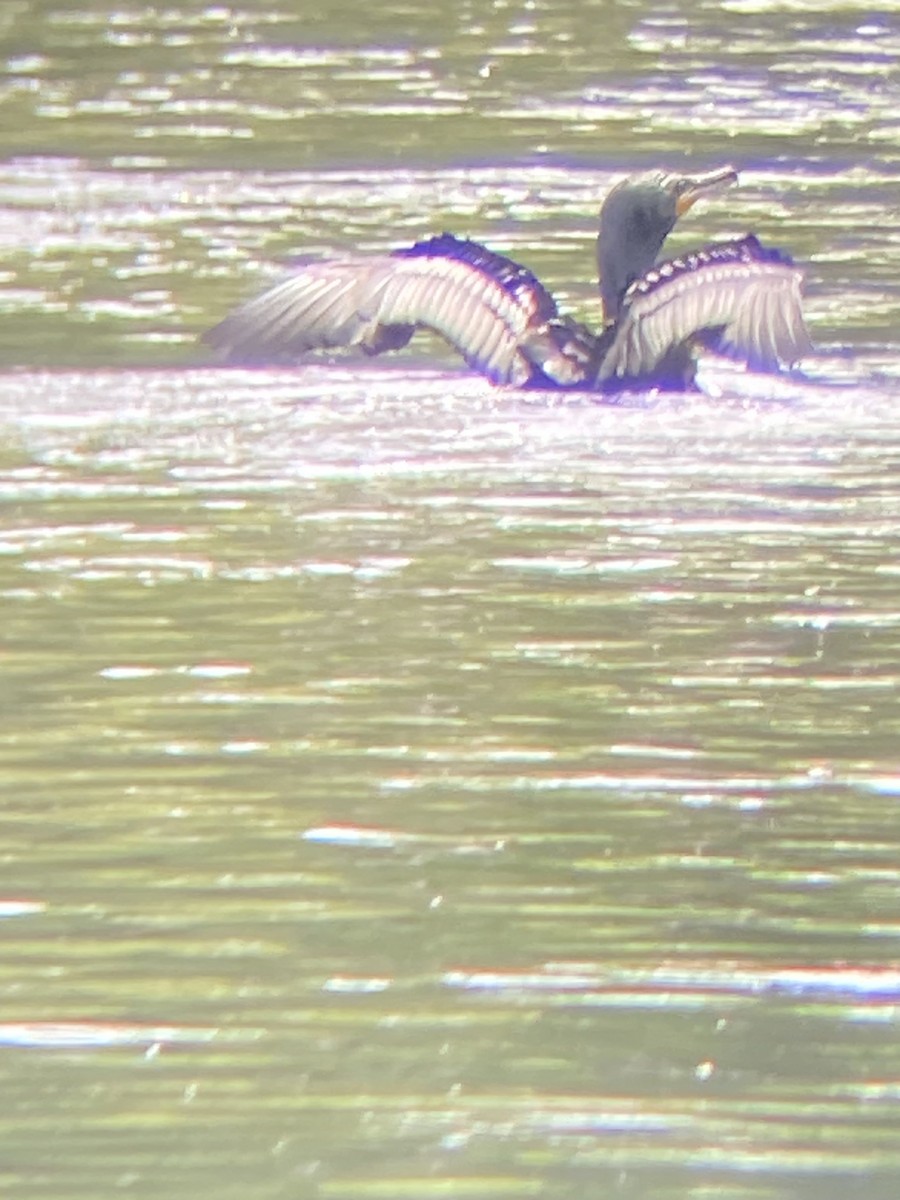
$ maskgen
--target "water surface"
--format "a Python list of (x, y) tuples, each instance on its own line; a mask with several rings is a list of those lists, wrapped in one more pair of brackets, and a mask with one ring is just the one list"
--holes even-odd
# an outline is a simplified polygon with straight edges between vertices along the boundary
[[(10, 1195), (34, 1197), (622, 1197), (626, 1200), (894, 1200), (900, 1178), (898, 739), (897, 245), (893, 18), (854, 6), (465, 4), (460, 9), (271, 7), (5, 5), (0, 20), (7, 157), (0, 167), (0, 499), (2, 882), (0, 1177)], [(483, 238), (533, 267), (572, 312), (595, 320), (591, 244), (600, 197), (627, 169), (684, 162), (737, 164), (743, 185), (683, 223), (675, 247), (754, 229), (805, 264), (810, 323), (821, 350), (802, 377), (766, 381), (711, 363), (701, 396), (624, 403), (493, 390), (428, 341), (394, 362), (315, 363), (291, 372), (218, 370), (196, 349), (195, 336), (297, 254), (388, 248), (444, 228)]]

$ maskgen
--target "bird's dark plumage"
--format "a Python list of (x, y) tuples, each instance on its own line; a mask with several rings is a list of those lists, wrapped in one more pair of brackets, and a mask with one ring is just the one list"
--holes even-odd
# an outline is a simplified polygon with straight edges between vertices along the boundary
[(605, 325), (599, 336), (560, 312), (552, 296), (529, 270), (473, 241), (446, 233), (384, 255), (355, 256), (310, 264), (243, 305), (203, 336), (226, 360), (247, 364), (291, 361), (314, 349), (359, 346), (369, 355), (405, 346), (419, 326), (433, 329), (458, 350), (469, 365), (497, 384), (618, 391), (624, 388), (691, 386), (694, 372), (693, 345), (713, 348), (764, 371), (794, 363), (812, 350), (801, 312), (802, 274), (785, 254), (764, 248), (754, 236), (719, 243), (666, 262), (656, 259), (677, 218), (699, 198), (737, 180), (731, 167), (695, 177), (654, 172), (627, 180), (612, 190), (601, 209), (597, 251)]
[(803, 321), (801, 302), (802, 274), (785, 253), (763, 247), (754, 235), (714, 245), (656, 266), (631, 285), (624, 298), (624, 312), (598, 370), (598, 382), (652, 378), (669, 351), (693, 337), (708, 347), (746, 363), (755, 370), (775, 371), (811, 352), (812, 346)]

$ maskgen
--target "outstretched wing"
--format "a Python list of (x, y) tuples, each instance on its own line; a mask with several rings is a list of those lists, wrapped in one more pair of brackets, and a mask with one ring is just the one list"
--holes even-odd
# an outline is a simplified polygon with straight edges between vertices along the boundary
[(753, 235), (660, 264), (633, 285), (626, 297), (626, 308), (597, 375), (601, 383), (649, 378), (662, 360), (680, 345), (695, 339), (757, 369), (772, 371), (793, 364), (814, 349), (803, 320), (801, 299), (802, 273), (785, 254), (764, 248)]
[(559, 316), (554, 300), (531, 272), (475, 243), (445, 234), (389, 255), (348, 258), (311, 264), (242, 306), (203, 336), (227, 360), (248, 363), (283, 361), (315, 349), (358, 346), (370, 354), (405, 346), (417, 327), (428, 327), (444, 337), (474, 367), (496, 383), (523, 385), (544, 382), (572, 387), (592, 377), (596, 369), (595, 339), (587, 331)]
[[(244, 363), (267, 363), (294, 359), (315, 348), (358, 345), (376, 342), (378, 298), (389, 275), (390, 257), (352, 258), (314, 263), (282, 279), (263, 293), (249, 300), (201, 336), (227, 360)], [(412, 335), (411, 329), (406, 332), (406, 341)]]

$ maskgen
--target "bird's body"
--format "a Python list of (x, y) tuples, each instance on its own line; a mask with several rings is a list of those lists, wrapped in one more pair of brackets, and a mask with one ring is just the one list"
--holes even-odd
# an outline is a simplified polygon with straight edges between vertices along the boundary
[(765, 371), (794, 363), (812, 349), (801, 312), (801, 273), (784, 254), (764, 248), (753, 235), (716, 244), (680, 258), (657, 263), (658, 252), (678, 217), (703, 195), (737, 180), (733, 169), (725, 168), (699, 178), (655, 172), (618, 184), (602, 206), (597, 248), (605, 326), (598, 335), (559, 311), (552, 296), (529, 270), (473, 241), (443, 234), (384, 255), (349, 257), (310, 264), (243, 305), (203, 336), (228, 361), (246, 364), (292, 361), (315, 349), (357, 346), (370, 355), (405, 346), (419, 327), (432, 328), (459, 351), (468, 365), (500, 385), (611, 391), (645, 387), (685, 388), (693, 385), (695, 344), (715, 349)]

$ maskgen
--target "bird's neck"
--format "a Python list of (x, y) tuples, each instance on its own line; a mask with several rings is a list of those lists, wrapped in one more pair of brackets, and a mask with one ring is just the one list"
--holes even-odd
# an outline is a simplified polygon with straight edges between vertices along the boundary
[(601, 212), (601, 222), (597, 240), (597, 258), (604, 323), (611, 324), (618, 320), (621, 314), (626, 291), (635, 280), (641, 278), (653, 265), (670, 230), (650, 231), (645, 228), (616, 228), (614, 222), (604, 221)]

